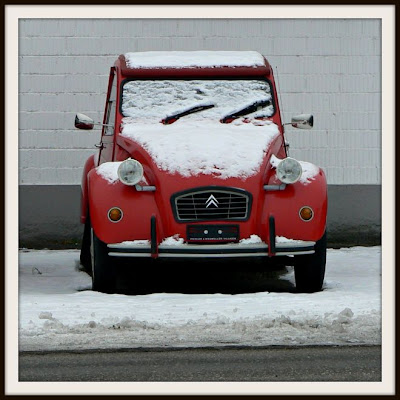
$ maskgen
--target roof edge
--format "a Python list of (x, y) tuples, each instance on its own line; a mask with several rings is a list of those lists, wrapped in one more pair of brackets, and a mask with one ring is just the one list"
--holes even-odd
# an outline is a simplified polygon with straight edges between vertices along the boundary
[(264, 65), (258, 66), (222, 66), (206, 67), (200, 66), (194, 67), (151, 67), (131, 68), (126, 65), (126, 59), (124, 54), (120, 54), (115, 64), (116, 66), (120, 66), (122, 74), (127, 77), (147, 78), (150, 77), (164, 78), (168, 77), (175, 78), (180, 76), (183, 77), (204, 77), (221, 76), (232, 77), (247, 76), (251, 77), (256, 76), (267, 76), (271, 75), (271, 67), (267, 59), (263, 55)]

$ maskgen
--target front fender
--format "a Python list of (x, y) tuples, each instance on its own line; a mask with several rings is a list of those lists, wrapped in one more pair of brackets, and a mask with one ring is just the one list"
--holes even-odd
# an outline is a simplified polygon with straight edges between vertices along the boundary
[(82, 176), (81, 187), (81, 213), (80, 220), (82, 224), (85, 224), (86, 222), (88, 210), (88, 174), (95, 166), (95, 159), (96, 155), (93, 155), (89, 157), (85, 163), (83, 172)]
[[(285, 190), (266, 192), (262, 215), (262, 233), (263, 237), (267, 238), (269, 234), (268, 220), (271, 215), (275, 218), (275, 228), (276, 236), (282, 236), (286, 238), (293, 239), (315, 241), (319, 240), (323, 235), (326, 228), (327, 206), (327, 186), (325, 174), (320, 168), (319, 171), (310, 181), (304, 182), (298, 182), (286, 186)], [(304, 221), (300, 218), (299, 211), (304, 205), (312, 208), (314, 212), (313, 218), (308, 221)], [(273, 178), (271, 184), (277, 184)]]
[[(129, 186), (122, 184), (119, 180), (112, 183), (100, 175), (93, 168), (88, 175), (89, 188), (88, 195), (91, 224), (98, 238), (102, 241), (108, 244), (141, 239), (142, 240), (150, 240), (150, 223), (152, 215), (156, 216), (158, 236), (163, 234), (159, 212), (154, 197), (154, 192), (138, 192), (134, 186)], [(117, 207), (122, 210), (123, 216), (119, 222), (112, 222), (108, 217), (108, 212), (113, 207)]]

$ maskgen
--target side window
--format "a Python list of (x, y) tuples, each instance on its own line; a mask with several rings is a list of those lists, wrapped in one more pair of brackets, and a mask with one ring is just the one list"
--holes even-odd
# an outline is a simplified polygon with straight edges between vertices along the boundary
[(116, 112), (116, 82), (117, 80), (115, 74), (114, 72), (110, 96), (107, 103), (107, 108), (106, 113), (105, 124), (110, 125), (104, 128), (104, 135), (107, 136), (113, 135), (114, 133), (115, 116)]

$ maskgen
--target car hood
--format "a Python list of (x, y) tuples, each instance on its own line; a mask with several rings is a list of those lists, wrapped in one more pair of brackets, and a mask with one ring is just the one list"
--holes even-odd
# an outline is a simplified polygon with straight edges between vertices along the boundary
[(209, 175), (222, 179), (235, 178), (246, 179), (255, 175), (259, 172), (269, 147), (279, 133), (278, 126), (270, 121), (256, 121), (246, 123), (239, 121), (235, 121), (229, 124), (223, 124), (219, 122), (208, 122), (200, 121), (183, 123), (181, 120), (169, 125), (142, 123), (123, 123), (121, 136), (134, 142), (147, 152), (158, 169), (168, 175), (174, 175), (178, 174), (184, 177), (191, 177)]

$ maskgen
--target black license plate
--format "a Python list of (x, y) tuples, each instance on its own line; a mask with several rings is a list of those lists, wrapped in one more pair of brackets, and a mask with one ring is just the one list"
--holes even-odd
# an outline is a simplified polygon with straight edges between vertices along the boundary
[(192, 243), (223, 242), (221, 243), (233, 242), (237, 242), (239, 239), (239, 225), (187, 225), (187, 242)]

